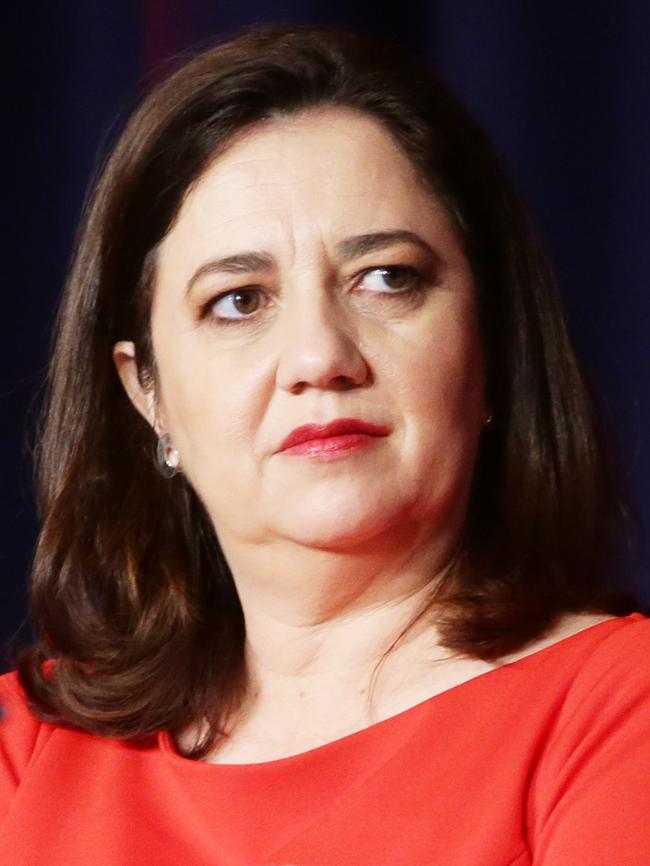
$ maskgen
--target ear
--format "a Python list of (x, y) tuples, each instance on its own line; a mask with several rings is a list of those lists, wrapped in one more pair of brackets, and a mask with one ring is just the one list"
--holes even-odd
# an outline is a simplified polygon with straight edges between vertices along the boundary
[(135, 345), (132, 341), (120, 341), (113, 346), (113, 359), (122, 384), (131, 402), (138, 411), (159, 435), (161, 433), (155, 397), (153, 388), (145, 389), (140, 381), (138, 374)]

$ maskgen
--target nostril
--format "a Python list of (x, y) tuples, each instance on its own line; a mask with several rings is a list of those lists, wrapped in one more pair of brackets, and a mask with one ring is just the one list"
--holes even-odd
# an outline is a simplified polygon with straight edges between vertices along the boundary
[[(343, 375), (334, 377), (324, 386), (319, 387), (325, 387), (330, 390), (339, 391), (346, 391), (358, 387), (358, 383), (351, 377)], [(305, 381), (301, 381), (296, 383), (289, 388), (289, 393), (299, 395), (309, 383)]]

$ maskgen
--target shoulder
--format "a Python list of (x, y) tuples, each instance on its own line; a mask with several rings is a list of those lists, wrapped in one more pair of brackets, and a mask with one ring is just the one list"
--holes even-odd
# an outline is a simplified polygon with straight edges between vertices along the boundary
[(48, 728), (32, 714), (25, 695), (20, 685), (16, 671), (0, 676), (0, 772), (4, 776), (10, 776), (19, 780), (24, 768), (32, 757), (44, 728)]
[(627, 616), (611, 618), (607, 623), (585, 629), (585, 651), (574, 684), (573, 690), (577, 699), (583, 697), (586, 690), (590, 692), (600, 684), (607, 683), (609, 689), (615, 686), (614, 691), (619, 692), (626, 691), (627, 684), (650, 689), (650, 667), (646, 664), (650, 651), (650, 618), (640, 613), (633, 613)]
[[(646, 663), (650, 653), (650, 618), (638, 612), (623, 616), (613, 616), (584, 614), (570, 615), (562, 620), (558, 626), (537, 642), (530, 656), (530, 661), (543, 663), (545, 672), (559, 685), (562, 681), (566, 686), (562, 690), (564, 711), (569, 712), (579, 709), (586, 714), (590, 708), (600, 710), (603, 701), (612, 709), (616, 695), (623, 699), (631, 690), (639, 693), (650, 692), (650, 666)], [(524, 650), (520, 657), (525, 658), (527, 654)]]
[[(535, 851), (541, 862), (586, 862), (587, 852), (602, 851), (600, 862), (646, 863), (643, 852), (650, 843), (650, 831), (647, 817), (650, 812), (650, 698), (650, 619), (639, 612), (588, 628), (571, 640), (573, 647), (570, 654), (556, 653), (557, 667), (550, 671), (551, 679), (568, 678), (569, 688), (561, 690), (561, 698), (532, 779), (529, 817)], [(568, 663), (568, 674), (561, 666), (563, 660)]]
[(557, 665), (565, 670), (567, 677), (572, 677), (581, 672), (584, 678), (600, 671), (603, 666), (611, 666), (617, 658), (620, 664), (624, 664), (626, 659), (650, 653), (650, 618), (639, 612), (621, 616), (599, 613), (565, 613), (545, 632), (522, 648), (499, 659), (495, 667), (528, 659), (532, 662), (542, 661), (548, 670)]
[(20, 684), (16, 670), (0, 675), (0, 730), (3, 740), (8, 736), (12, 736), (26, 728), (36, 728), (40, 724), (31, 712), (24, 692)]
[(642, 614), (635, 613), (615, 618), (584, 630), (568, 640), (558, 643), (557, 648), (564, 644), (565, 652), (555, 652), (555, 663), (546, 669), (547, 676), (564, 684), (558, 692), (560, 698), (554, 724), (550, 733), (548, 757), (553, 756), (556, 772), (566, 772), (572, 756), (592, 757), (616, 750), (632, 753), (634, 744), (639, 747), (645, 769), (650, 773), (650, 667), (647, 661), (650, 654), (650, 619)]
[[(629, 637), (629, 626), (640, 621), (650, 624), (650, 620), (638, 612), (625, 616), (618, 616), (611, 614), (586, 612), (565, 612), (553, 623), (551, 627), (521, 648), (499, 659), (497, 665), (518, 661), (554, 646), (572, 654), (577, 650), (583, 653), (592, 651), (604, 639), (613, 634), (626, 632), (628, 637), (623, 639), (623, 644)], [(593, 628), (605, 623), (610, 623), (598, 628)], [(569, 640), (575, 636), (577, 641)]]

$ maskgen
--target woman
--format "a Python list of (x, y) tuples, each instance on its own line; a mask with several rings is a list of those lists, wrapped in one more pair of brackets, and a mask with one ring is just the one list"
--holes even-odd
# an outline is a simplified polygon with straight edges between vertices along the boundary
[(20, 864), (455, 864), (642, 864), (650, 852), (650, 677), (643, 666), (650, 647), (648, 620), (616, 590), (610, 569), (626, 518), (549, 274), (521, 210), (484, 134), (437, 80), (392, 45), (337, 30), (261, 28), (203, 52), (152, 91), (139, 107), (104, 169), (89, 203), (59, 320), (39, 459), (43, 528), (33, 572), (32, 609), (38, 640), (3, 680), (2, 863)]

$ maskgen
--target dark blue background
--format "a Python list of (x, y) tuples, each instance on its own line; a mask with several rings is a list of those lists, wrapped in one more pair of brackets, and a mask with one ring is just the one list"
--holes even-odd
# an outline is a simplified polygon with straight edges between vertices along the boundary
[[(649, 2), (559, 3), (542, 0), (439, 0), (427, 3), (404, 0), (383, 14), (376, 2), (226, 2), (150, 0), (69, 0), (59, 3), (22, 4), (7, 17), (5, 47), (12, 66), (4, 87), (5, 203), (3, 210), (5, 336), (0, 367), (1, 454), (0, 507), (2, 517), (0, 639), (6, 644), (27, 637), (25, 583), (37, 531), (31, 477), (29, 436), (44, 378), (54, 311), (65, 274), (84, 195), (99, 150), (113, 141), (145, 81), (159, 76), (168, 57), (208, 42), (214, 36), (255, 21), (343, 23), (392, 35), (434, 62), (492, 136), (538, 222), (555, 261), (573, 337), (595, 380), (624, 447), (629, 475), (646, 527), (650, 525), (650, 204), (650, 8)], [(646, 538), (644, 563), (638, 561), (628, 569), (641, 604), (650, 604)]]

